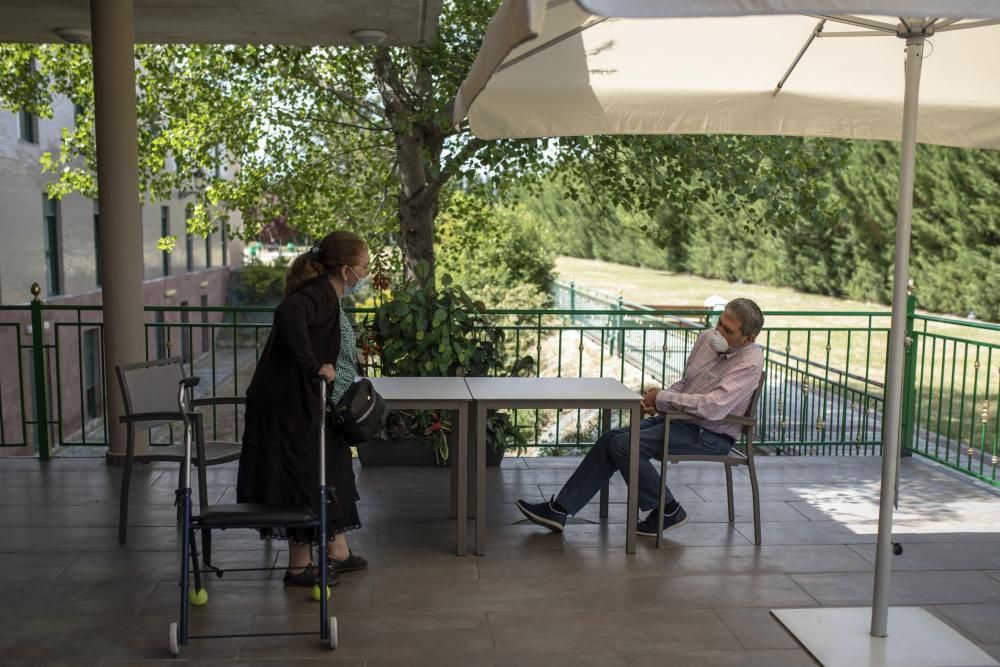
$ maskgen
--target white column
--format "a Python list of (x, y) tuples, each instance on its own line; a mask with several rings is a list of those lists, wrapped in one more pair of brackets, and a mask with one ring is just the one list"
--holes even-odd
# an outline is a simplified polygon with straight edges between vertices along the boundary
[(140, 218), (134, 44), (133, 8), (131, 0), (90, 0), (94, 79), (97, 174), (99, 192), (101, 253), (101, 275), (105, 349), (104, 364), (107, 392), (108, 431), (110, 440), (109, 460), (125, 452), (125, 431), (118, 421), (124, 410), (115, 372), (115, 365), (143, 361), (145, 357)]

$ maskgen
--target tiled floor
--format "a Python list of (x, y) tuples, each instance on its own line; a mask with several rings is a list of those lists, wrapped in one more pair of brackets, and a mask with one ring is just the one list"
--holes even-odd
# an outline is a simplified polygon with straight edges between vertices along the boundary
[[(622, 666), (626, 665), (795, 666), (815, 663), (768, 612), (775, 607), (870, 604), (880, 464), (876, 458), (760, 458), (765, 546), (753, 547), (748, 479), (737, 474), (736, 525), (727, 524), (722, 470), (715, 464), (684, 464), (671, 469), (672, 487), (692, 518), (689, 524), (669, 534), (666, 548), (658, 551), (644, 538), (634, 556), (624, 555), (624, 486), (616, 479), (609, 522), (598, 522), (596, 503), (589, 506), (558, 536), (525, 523), (512, 504), (517, 497), (540, 499), (556, 491), (575, 465), (576, 459), (512, 459), (488, 473), (488, 556), (454, 557), (454, 523), (448, 519), (448, 471), (437, 469), (357, 469), (365, 528), (351, 536), (353, 549), (370, 559), (370, 570), (345, 575), (331, 602), (339, 624), (340, 649), (332, 653), (313, 636), (192, 641), (175, 660), (168, 655), (167, 626), (177, 615), (178, 538), (172, 505), (177, 469), (167, 465), (143, 466), (134, 477), (128, 546), (120, 549), (115, 538), (119, 473), (98, 459), (57, 459), (47, 464), (25, 459), (0, 459), (0, 664), (127, 664), (169, 660), (204, 664), (301, 664), (320, 660), (367, 667), (414, 665)], [(905, 545), (891, 582), (893, 603), (926, 607), (995, 656), (1000, 657), (1000, 500), (995, 493), (921, 460), (904, 459), (896, 538)], [(285, 557), (279, 544), (265, 545), (251, 531), (230, 532), (215, 536), (216, 560), (231, 567), (280, 566), (277, 574), (233, 573), (209, 581), (210, 604), (193, 611), (192, 633), (272, 632), (315, 628), (317, 607), (302, 589), (285, 590), (279, 578)], [(209, 470), (212, 497), (232, 497), (237, 469), (234, 464)]]

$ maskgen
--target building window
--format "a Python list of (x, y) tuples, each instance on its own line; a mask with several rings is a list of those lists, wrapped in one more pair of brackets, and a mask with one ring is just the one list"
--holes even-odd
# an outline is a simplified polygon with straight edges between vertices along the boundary
[(23, 141), (36, 144), (38, 143), (38, 121), (35, 115), (26, 111), (21, 111), (19, 114), (19, 125), (20, 137)]
[(205, 238), (205, 255), (206, 253), (205, 264), (206, 268), (212, 268), (212, 253), (211, 238), (211, 234), (207, 235)]
[[(161, 206), (161, 237), (165, 238), (170, 236), (170, 210), (169, 206)], [(166, 276), (170, 275), (170, 253), (166, 251), (162, 251), (162, 267), (163, 275)]]
[(192, 211), (189, 205), (185, 210), (186, 254), (186, 268), (187, 272), (192, 272), (194, 269), (194, 240), (193, 236), (188, 229), (189, 221), (192, 215)]
[(95, 269), (96, 285), (99, 289), (102, 285), (101, 280), (101, 248), (100, 225), (100, 217), (98, 199), (93, 200), (93, 224), (95, 259)]
[(63, 293), (62, 284), (61, 257), (59, 201), (49, 198), (47, 194), (43, 193), (44, 233), (45, 261), (47, 277), (48, 295), (58, 295)]
[(222, 223), (220, 227), (221, 245), (221, 266), (225, 266), (228, 265), (228, 239), (226, 223)]

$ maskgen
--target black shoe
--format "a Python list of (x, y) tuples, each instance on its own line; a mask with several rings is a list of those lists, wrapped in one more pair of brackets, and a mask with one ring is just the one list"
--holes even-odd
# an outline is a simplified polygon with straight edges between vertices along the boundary
[(333, 574), (337, 574), (355, 571), (368, 568), (368, 561), (362, 557), (349, 552), (348, 558), (340, 560), (328, 558), (328, 570)]
[(561, 533), (565, 526), (567, 519), (567, 513), (557, 510), (554, 506), (554, 496), (550, 501), (539, 503), (529, 503), (523, 500), (516, 501), (516, 506), (529, 520), (554, 532)]
[[(688, 516), (683, 508), (679, 506), (673, 513), (664, 515), (663, 524), (663, 533), (683, 525), (688, 521)], [(657, 536), (656, 521), (657, 510), (653, 510), (644, 520), (638, 523), (637, 530), (638, 535), (647, 536)]]
[(311, 587), (319, 583), (318, 569), (315, 565), (311, 564), (303, 568), (298, 573), (294, 573), (290, 570), (286, 570), (283, 580), (285, 586), (290, 586)]
[[(315, 564), (310, 564), (298, 573), (293, 573), (289, 570), (286, 570), (283, 580), (285, 586), (311, 587), (319, 584), (319, 569)], [(339, 576), (334, 572), (330, 572), (328, 567), (327, 584), (330, 588), (339, 584)]]

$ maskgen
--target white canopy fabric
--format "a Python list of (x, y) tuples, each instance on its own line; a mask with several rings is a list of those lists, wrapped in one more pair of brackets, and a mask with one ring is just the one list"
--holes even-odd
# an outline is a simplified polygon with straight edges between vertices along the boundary
[[(590, 12), (653, 17), (733, 13), (749, 9), (756, 13), (794, 11), (815, 15), (840, 15), (852, 8), (870, 13), (880, 8), (892, 16), (866, 16), (872, 20), (896, 25), (898, 16), (939, 15), (943, 7), (966, 20), (939, 29), (928, 38), (921, 79), (918, 142), (953, 146), (1000, 148), (1000, 24), (957, 31), (974, 20), (1000, 17), (1000, 2), (758, 2), (729, 0), (699, 1), (529, 0), (506, 0), (492, 22), (479, 55), (456, 99), (455, 122), (468, 118), (472, 132), (481, 138), (606, 134), (717, 133), (837, 137), (900, 140), (904, 85), (903, 70), (905, 40), (889, 35), (815, 38), (777, 96), (774, 89), (822, 19), (805, 15), (674, 18), (606, 18)], [(820, 34), (871, 33), (868, 29), (827, 20)]]

